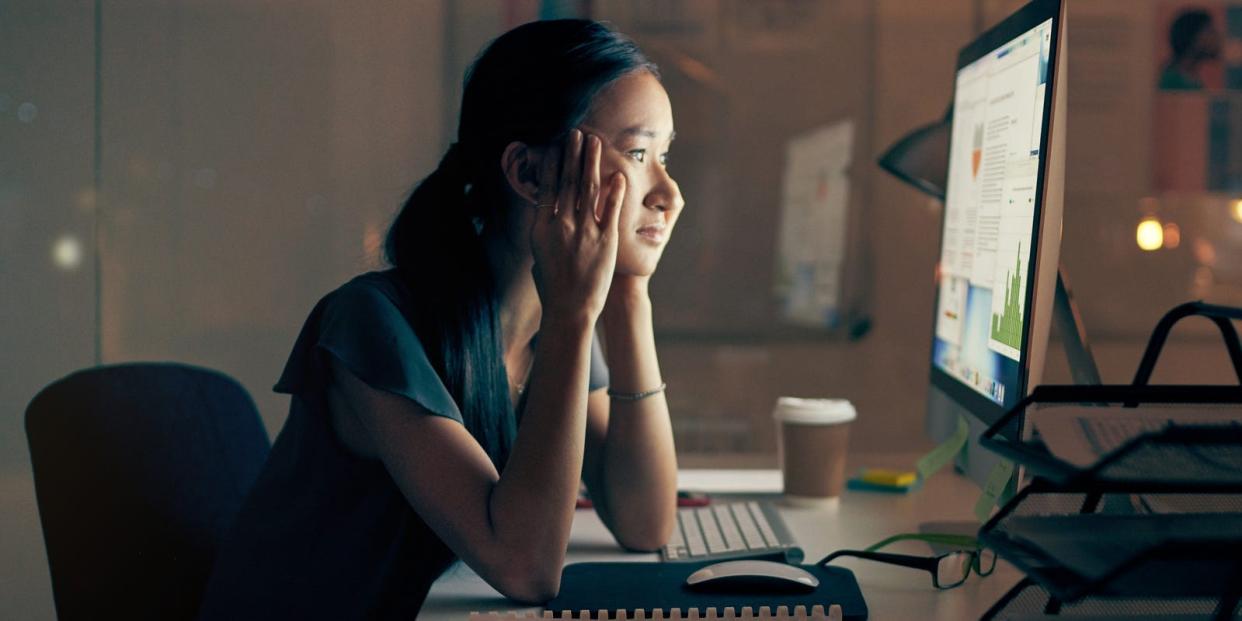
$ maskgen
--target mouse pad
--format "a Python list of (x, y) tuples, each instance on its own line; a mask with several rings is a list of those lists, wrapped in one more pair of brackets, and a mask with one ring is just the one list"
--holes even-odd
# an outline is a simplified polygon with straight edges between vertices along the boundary
[(757, 609), (762, 606), (789, 606), (791, 610), (796, 606), (840, 605), (845, 621), (864, 621), (867, 617), (867, 608), (853, 573), (846, 568), (803, 565), (799, 567), (818, 577), (820, 584), (814, 592), (801, 594), (775, 593), (768, 595), (753, 593), (705, 593), (693, 591), (684, 586), (686, 578), (699, 568), (714, 563), (648, 563), (613, 562), (609, 563), (579, 563), (568, 565), (563, 569), (560, 594), (544, 606), (558, 617), (564, 610), (576, 614), (581, 610), (597, 611), (673, 609), (697, 609), (702, 612), (709, 608), (750, 607)]

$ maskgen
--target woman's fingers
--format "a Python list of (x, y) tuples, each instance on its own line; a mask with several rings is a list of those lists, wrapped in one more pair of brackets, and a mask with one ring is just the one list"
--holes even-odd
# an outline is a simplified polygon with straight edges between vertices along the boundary
[(601, 142), (597, 136), (589, 134), (586, 138), (583, 169), (577, 206), (577, 221), (580, 226), (584, 226), (588, 223), (596, 222), (596, 207), (600, 194), (600, 176)]
[(581, 177), (582, 163), (583, 133), (576, 129), (572, 129), (566, 144), (561, 168), (559, 193), (557, 201), (557, 215), (567, 221), (572, 222)]
[(609, 180), (609, 192), (606, 199), (600, 221), (606, 231), (615, 233), (619, 225), (619, 215), (627, 187), (627, 178), (619, 171), (613, 174)]
[(550, 149), (548, 153), (542, 160), (538, 186), (536, 194), (536, 209), (548, 209), (547, 217), (551, 217), (556, 208), (557, 195), (559, 190), (559, 174), (563, 157), (559, 154), (554, 154)]

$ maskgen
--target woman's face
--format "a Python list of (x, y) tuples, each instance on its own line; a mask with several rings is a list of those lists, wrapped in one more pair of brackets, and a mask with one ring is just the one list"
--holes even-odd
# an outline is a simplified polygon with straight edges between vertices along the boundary
[(650, 276), (654, 272), (684, 204), (678, 185), (667, 171), (667, 157), (674, 134), (670, 101), (659, 80), (647, 71), (635, 71), (620, 78), (596, 96), (580, 129), (585, 133), (598, 136), (601, 141), (600, 181), (606, 189), (610, 176), (618, 170), (624, 174), (628, 183), (619, 220), (620, 235), (616, 275)]

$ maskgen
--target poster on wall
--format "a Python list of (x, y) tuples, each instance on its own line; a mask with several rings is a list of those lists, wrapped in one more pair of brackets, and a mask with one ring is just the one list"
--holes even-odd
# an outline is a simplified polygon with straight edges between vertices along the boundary
[(1200, 1), (1166, 0), (1159, 3), (1154, 20), (1152, 87), (1155, 91), (1153, 114), (1153, 178), (1155, 191), (1165, 193), (1230, 193), (1242, 191), (1242, 1), (1232, 0)]
[(787, 143), (775, 292), (782, 301), (782, 318), (789, 324), (815, 328), (836, 328), (840, 321), (841, 283), (846, 246), (846, 221), (849, 199), (848, 167), (851, 161), (855, 124), (848, 120), (800, 134)]

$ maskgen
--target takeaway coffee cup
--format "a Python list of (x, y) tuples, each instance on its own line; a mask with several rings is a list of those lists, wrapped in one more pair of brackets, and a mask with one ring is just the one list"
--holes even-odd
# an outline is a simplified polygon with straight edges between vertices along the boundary
[(773, 415), (778, 427), (778, 449), (783, 475), (785, 499), (792, 504), (819, 504), (839, 496), (843, 491), (849, 426), (856, 417), (855, 407), (846, 399), (804, 399), (789, 397), (782, 397), (777, 400)]

